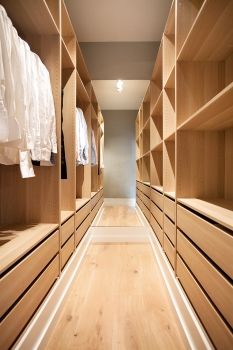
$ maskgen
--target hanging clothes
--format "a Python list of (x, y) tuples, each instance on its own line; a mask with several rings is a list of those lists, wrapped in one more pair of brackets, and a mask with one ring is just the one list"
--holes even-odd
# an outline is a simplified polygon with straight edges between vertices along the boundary
[(95, 137), (93, 129), (91, 131), (91, 164), (93, 165), (97, 165), (98, 163), (97, 154), (97, 150)]
[(89, 152), (88, 133), (86, 121), (83, 112), (80, 108), (76, 108), (76, 164), (79, 165), (87, 165), (89, 161), (88, 152)]
[(0, 77), (1, 81), (0, 88), (0, 163), (5, 165), (20, 164), (20, 168), (22, 177), (29, 177), (34, 176), (31, 159), (42, 164), (51, 164), (51, 153), (57, 153), (56, 126), (55, 111), (49, 72), (38, 56), (30, 50), (29, 45), (23, 40), (19, 36), (11, 21), (7, 15), (5, 10), (0, 4)]
[(103, 122), (100, 126), (101, 133), (100, 142), (100, 162), (99, 167), (100, 169), (104, 169), (104, 124)]
[(61, 179), (67, 179), (67, 168), (66, 163), (65, 146), (64, 140), (63, 125), (63, 107), (64, 91), (62, 91), (62, 100), (61, 98), (62, 104), (61, 122)]

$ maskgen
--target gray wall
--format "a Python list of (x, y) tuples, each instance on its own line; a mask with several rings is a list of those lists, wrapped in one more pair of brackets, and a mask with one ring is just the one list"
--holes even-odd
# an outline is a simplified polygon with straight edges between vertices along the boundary
[(133, 80), (150, 80), (155, 60), (160, 43), (161, 42), (94, 42), (90, 43), (84, 42), (80, 44), (92, 81), (93, 80), (112, 80), (116, 79)]
[(111, 111), (103, 110), (105, 134), (104, 157), (104, 163), (105, 167), (104, 172), (104, 194), (106, 198), (135, 198), (135, 122), (137, 111), (121, 110), (117, 111)]

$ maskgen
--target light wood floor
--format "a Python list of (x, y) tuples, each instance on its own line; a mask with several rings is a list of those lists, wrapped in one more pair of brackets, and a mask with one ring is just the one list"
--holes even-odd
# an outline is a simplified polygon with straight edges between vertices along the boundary
[(133, 226), (143, 226), (137, 214), (135, 207), (125, 206), (121, 205), (123, 206), (108, 206), (104, 207), (101, 217), (100, 221), (98, 222), (98, 226), (122, 226), (126, 227)]
[(185, 348), (176, 319), (169, 303), (164, 284), (155, 261), (151, 248), (149, 244), (94, 244), (90, 247), (82, 265), (57, 325), (45, 349), (50, 350), (60, 349), (95, 350), (155, 350), (159, 349), (166, 350), (177, 349), (181, 350)]

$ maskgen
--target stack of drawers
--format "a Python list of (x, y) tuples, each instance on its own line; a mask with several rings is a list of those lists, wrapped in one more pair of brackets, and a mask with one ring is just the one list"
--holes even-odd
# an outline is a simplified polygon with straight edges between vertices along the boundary
[(151, 214), (150, 223), (161, 245), (163, 246), (163, 194), (153, 188), (151, 188)]
[(150, 221), (150, 186), (137, 181), (136, 187), (137, 185), (136, 192), (136, 197), (137, 203), (148, 221)]
[(175, 264), (175, 258), (176, 254), (175, 252), (176, 232), (175, 223), (176, 209), (175, 200), (171, 198), (170, 198), (165, 195), (164, 198), (164, 228), (163, 226), (164, 232), (164, 250), (173, 268), (174, 268)]
[(179, 205), (178, 204), (177, 209), (177, 275), (199, 317), (217, 349), (232, 349), (233, 343), (233, 338), (230, 329), (233, 325), (233, 288), (231, 283), (233, 276), (233, 267), (232, 260), (233, 242), (232, 233), (228, 230), (204, 219), (197, 214)]

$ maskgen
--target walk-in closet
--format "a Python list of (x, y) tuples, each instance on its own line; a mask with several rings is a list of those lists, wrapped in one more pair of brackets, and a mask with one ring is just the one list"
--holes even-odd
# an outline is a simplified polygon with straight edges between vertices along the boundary
[(0, 350), (67, 350), (72, 349), (89, 350), (184, 350), (233, 350), (233, 344), (233, 114), (233, 0), (101, 0), (0, 0), (0, 328)]

